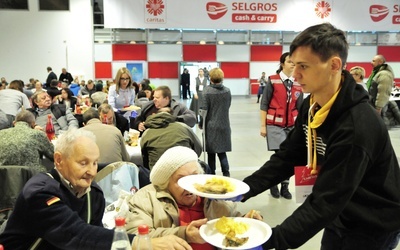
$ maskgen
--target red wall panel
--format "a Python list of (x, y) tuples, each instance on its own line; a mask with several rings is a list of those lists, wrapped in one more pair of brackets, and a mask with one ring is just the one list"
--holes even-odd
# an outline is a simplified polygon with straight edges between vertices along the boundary
[(113, 44), (112, 46), (113, 60), (147, 60), (147, 45), (139, 44)]
[(148, 66), (149, 78), (179, 78), (178, 75), (178, 67), (179, 63), (177, 62), (148, 62)]
[(249, 63), (247, 62), (222, 62), (221, 64), (221, 68), (224, 72), (224, 78), (249, 78)]
[(202, 61), (216, 61), (216, 45), (183, 45), (183, 61), (195, 61), (197, 62)]
[(251, 46), (250, 55), (250, 60), (253, 61), (279, 61), (279, 59), (283, 52), (282, 50), (283, 50), (282, 46), (267, 46), (257, 45), (253, 45)]
[(112, 73), (112, 66), (111, 62), (95, 62), (95, 78), (113, 78)]
[(387, 62), (400, 62), (400, 46), (378, 46), (378, 54), (380, 54), (384, 56)]
[(369, 63), (365, 62), (348, 62), (346, 68), (349, 72), (351, 68), (355, 66), (360, 66), (364, 68), (366, 72), (365, 73), (365, 78), (368, 78), (371, 73), (373, 68), (372, 64), (368, 62)]

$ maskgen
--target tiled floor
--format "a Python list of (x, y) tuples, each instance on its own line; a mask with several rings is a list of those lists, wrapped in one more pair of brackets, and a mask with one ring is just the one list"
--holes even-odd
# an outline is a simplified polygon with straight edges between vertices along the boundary
[[(230, 118), (232, 133), (232, 137), (233, 151), (228, 153), (228, 158), (230, 165), (231, 176), (241, 180), (255, 171), (271, 156), (271, 152), (267, 151), (265, 139), (259, 135), (259, 106), (256, 102), (256, 97), (233, 97), (232, 104), (230, 110)], [(294, 200), (276, 199), (272, 197), (268, 190), (256, 197), (252, 198), (245, 203), (238, 203), (240, 211), (245, 212), (251, 209), (259, 210), (264, 217), (264, 221), (273, 227), (274, 226), (281, 223), (287, 217), (299, 206)], [(305, 250), (315, 250), (320, 248), (321, 231), (306, 243), (298, 249)], [(400, 126), (389, 130), (396, 153), (399, 159), (400, 153)], [(294, 197), (293, 176), (290, 180), (290, 191)], [(193, 129), (201, 139), (201, 131), (197, 127)], [(221, 174), (219, 165), (217, 165), (217, 174)]]

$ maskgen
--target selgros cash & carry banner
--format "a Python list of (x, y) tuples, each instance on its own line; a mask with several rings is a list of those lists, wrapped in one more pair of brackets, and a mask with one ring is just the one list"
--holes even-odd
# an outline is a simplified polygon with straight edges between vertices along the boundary
[(106, 28), (179, 28), (202, 29), (238, 29), (267, 30), (300, 31), (309, 26), (324, 22), (330, 22), (339, 28), (348, 31), (400, 31), (400, 2), (396, 0), (337, 0), (333, 1), (301, 0), (283, 0), (261, 1), (245, 0), (241, 1), (219, 0), (104, 0), (104, 16)]

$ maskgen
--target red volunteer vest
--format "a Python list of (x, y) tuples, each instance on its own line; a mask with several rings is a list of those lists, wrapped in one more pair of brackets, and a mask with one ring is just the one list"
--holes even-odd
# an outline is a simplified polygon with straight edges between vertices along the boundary
[(289, 127), (294, 126), (295, 120), (298, 114), (296, 107), (296, 102), (298, 98), (302, 92), (301, 87), (296, 80), (293, 83), (291, 90), (291, 98), (288, 103), (287, 89), (280, 77), (278, 74), (270, 76), (271, 82), (273, 86), (273, 94), (267, 112), (266, 125), (273, 125), (281, 127)]

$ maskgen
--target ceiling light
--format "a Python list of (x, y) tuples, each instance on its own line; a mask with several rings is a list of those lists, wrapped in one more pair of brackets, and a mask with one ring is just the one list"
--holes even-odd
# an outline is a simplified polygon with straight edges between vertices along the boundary
[(182, 44), (182, 41), (177, 41), (176, 44)]
[(224, 43), (225, 42), (221, 40), (219, 41), (218, 42), (219, 45), (223, 45)]
[(206, 41), (202, 40), (199, 42), (199, 43), (203, 45), (206, 44)]
[(136, 41), (132, 41), (134, 40), (130, 41), (130, 44), (136, 44)]
[(154, 44), (154, 42), (152, 41), (148, 41), (148, 44)]

